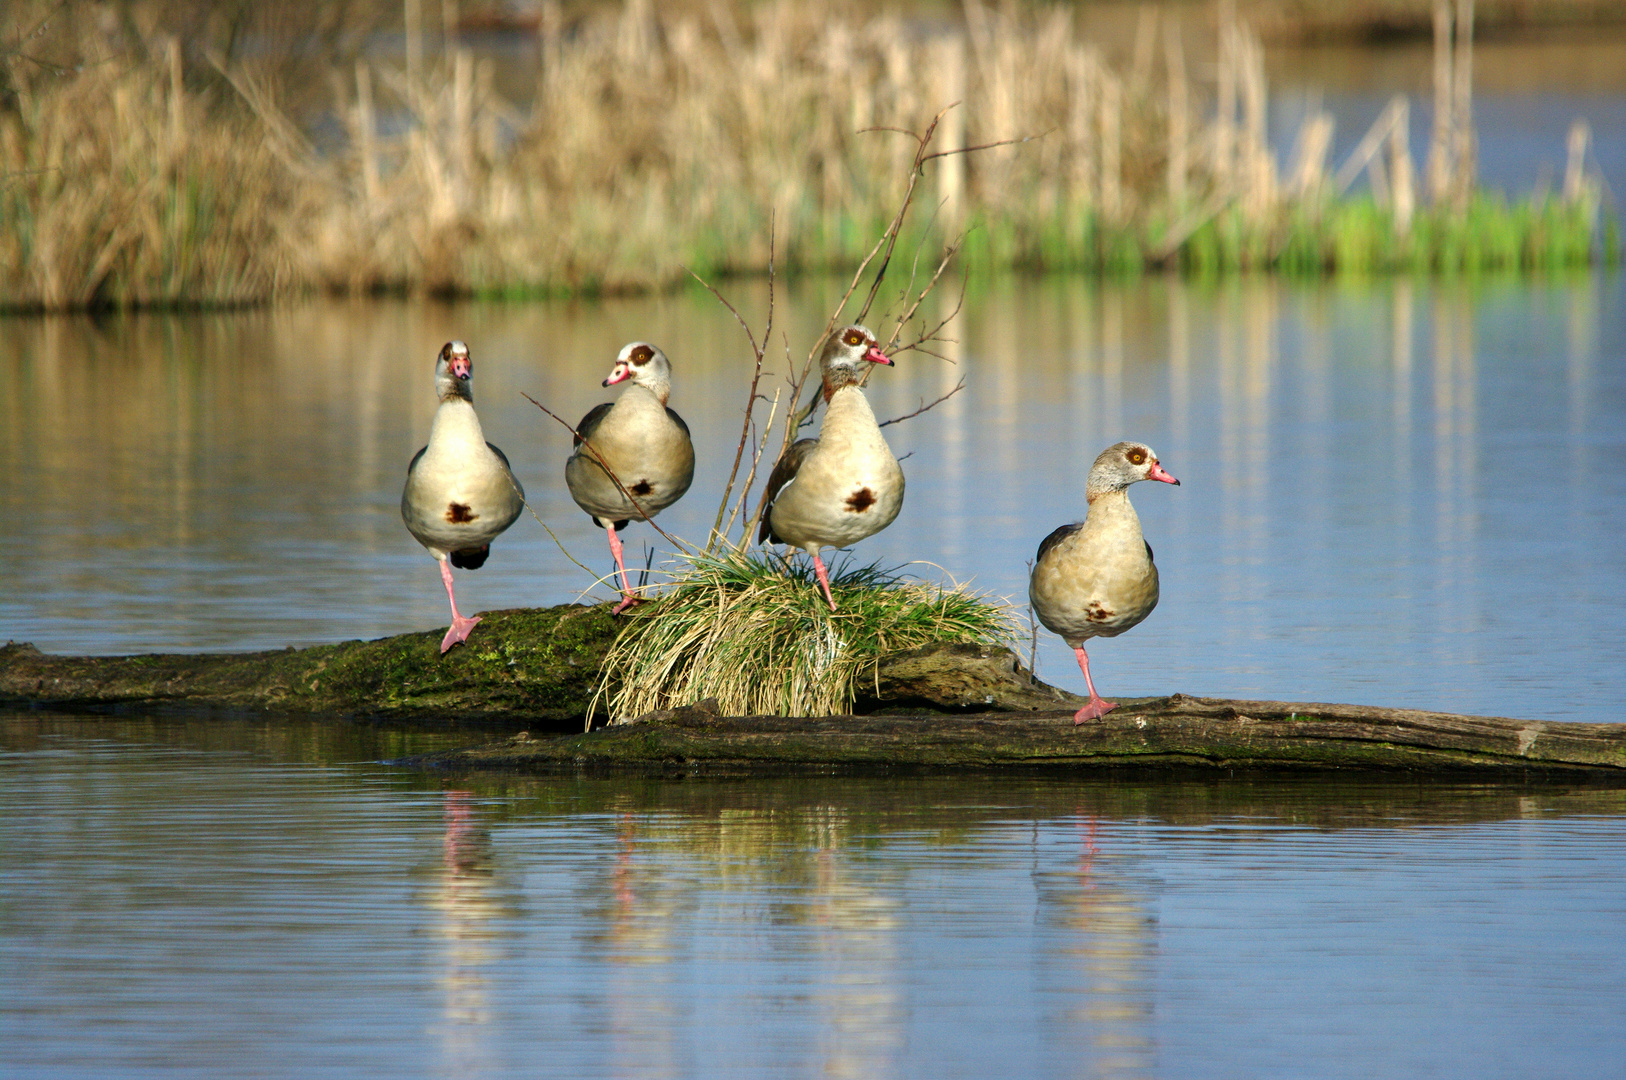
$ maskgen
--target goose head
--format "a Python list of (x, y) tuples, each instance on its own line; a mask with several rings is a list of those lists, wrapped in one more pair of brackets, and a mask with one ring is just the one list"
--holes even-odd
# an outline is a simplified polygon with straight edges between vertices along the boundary
[(1132, 484), (1144, 480), (1154, 480), (1178, 486), (1181, 482), (1163, 469), (1155, 452), (1144, 444), (1126, 441), (1117, 443), (1103, 451), (1097, 458), (1089, 471), (1086, 488), (1087, 499), (1092, 502), (1102, 494), (1123, 490)]
[(618, 355), (611, 373), (603, 381), (602, 385), (607, 387), (629, 380), (635, 385), (640, 385), (653, 392), (663, 405), (667, 402), (670, 392), (671, 370), (668, 358), (658, 347), (646, 342), (632, 342), (623, 347)]
[(869, 364), (892, 366), (894, 362), (882, 352), (875, 336), (867, 327), (859, 324), (850, 324), (832, 333), (826, 341), (820, 360), (826, 399), (843, 386), (860, 383)]
[(439, 352), (436, 362), (436, 383), (440, 399), (445, 400), (456, 397), (472, 401), (471, 385), (472, 363), (466, 343), (454, 339), (446, 343)]

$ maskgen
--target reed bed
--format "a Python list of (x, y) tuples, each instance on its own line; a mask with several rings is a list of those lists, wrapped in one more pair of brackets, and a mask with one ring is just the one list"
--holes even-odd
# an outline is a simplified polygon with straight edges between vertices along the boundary
[(0, 110), (0, 304), (7, 308), (57, 309), (105, 306), (227, 305), (261, 301), (305, 282), (298, 249), (281, 226), (308, 204), (311, 193), (265, 144), (253, 119), (232, 111), (227, 117), (207, 116), (204, 103), (152, 68), (109, 63), (67, 78), (42, 82), (18, 80), (11, 108)]
[(847, 560), (829, 568), (831, 590), (839, 610), (830, 612), (809, 564), (761, 550), (742, 552), (725, 549), (722, 554), (684, 556), (674, 572), (674, 582), (657, 601), (638, 607), (604, 661), (594, 710), (603, 707), (614, 721), (714, 697), (725, 715), (823, 716), (850, 713), (863, 681), (874, 678), (880, 657), (932, 644), (962, 642), (1014, 646), (1018, 630), (1009, 608), (961, 586), (943, 587), (902, 577), (874, 566), (854, 566)]
[[(965, 5), (936, 22), (853, 5), (619, 3), (566, 14), (546, 0), (536, 38), (542, 72), (529, 102), (500, 96), (492, 61), (475, 57), (449, 25), (436, 52), (409, 35), (403, 62), (333, 49), (323, 81), (302, 58), (299, 95), (265, 63), (184, 48), (173, 38), (99, 40), (75, 23), (80, 63), (47, 68), (6, 51), (0, 96), (0, 304), (9, 308), (243, 302), (314, 289), (500, 295), (660, 288), (700, 274), (759, 273), (766, 267), (771, 221), (784, 270), (847, 270), (884, 227), (915, 148), (907, 136), (955, 101), (937, 136), (946, 150), (1025, 138), (1026, 142), (930, 161), (923, 194), (935, 208), (903, 243), (947, 244), (964, 231), (970, 267), (1109, 272), (1173, 266), (1199, 272), (1497, 268), (1572, 264), (1616, 256), (1584, 128), (1571, 137), (1561, 195), (1507, 203), (1478, 195), (1473, 173), (1471, 2), (1436, 0), (1436, 122), (1424, 163), (1414, 164), (1400, 97), (1335, 170), (1330, 116), (1311, 116), (1285, 165), (1265, 142), (1269, 100), (1260, 41), (1226, 0), (1218, 4), (1217, 30), (1144, 15), (1129, 59), (1117, 65), (1079, 33), (1070, 7)], [(8, 42), (25, 30), (25, 4), (9, 9)], [(312, 82), (328, 88), (320, 107), (301, 106)]]

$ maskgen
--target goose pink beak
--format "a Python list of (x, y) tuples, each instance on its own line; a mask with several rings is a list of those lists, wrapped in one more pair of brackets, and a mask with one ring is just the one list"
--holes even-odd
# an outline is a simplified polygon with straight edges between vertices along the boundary
[(603, 380), (602, 386), (607, 387), (614, 385), (632, 376), (632, 368), (624, 362), (617, 362), (610, 375)]
[(471, 364), (468, 355), (454, 354), (450, 360), (449, 369), (454, 378), (463, 379), (469, 379), (471, 375)]
[(877, 364), (889, 366), (894, 366), (894, 362), (881, 351), (878, 346), (872, 345), (864, 355), (864, 359)]
[(1159, 462), (1154, 460), (1147, 477), (1148, 479), (1155, 480), (1171, 484), (1176, 486), (1180, 486), (1180, 481), (1164, 470)]

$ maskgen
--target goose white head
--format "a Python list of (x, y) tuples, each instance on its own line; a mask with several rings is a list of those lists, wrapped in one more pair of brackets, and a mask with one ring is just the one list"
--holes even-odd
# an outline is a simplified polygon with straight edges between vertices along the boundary
[(826, 342), (820, 360), (826, 399), (843, 386), (860, 383), (869, 364), (893, 366), (894, 361), (883, 353), (873, 332), (863, 325), (851, 324), (832, 333)]
[(472, 373), (472, 364), (467, 345), (461, 341), (453, 340), (445, 344), (439, 352), (436, 363), (436, 384), (441, 400), (457, 397), (472, 401), (471, 385)]
[(1126, 441), (1115, 444), (1098, 455), (1089, 472), (1086, 487), (1087, 500), (1092, 502), (1101, 495), (1125, 489), (1134, 483), (1144, 480), (1154, 480), (1179, 486), (1180, 481), (1163, 469), (1154, 451), (1144, 444)]
[(623, 347), (609, 376), (604, 379), (602, 385), (608, 387), (628, 380), (653, 392), (664, 406), (670, 395), (671, 371), (669, 360), (659, 348), (647, 342), (632, 342)]

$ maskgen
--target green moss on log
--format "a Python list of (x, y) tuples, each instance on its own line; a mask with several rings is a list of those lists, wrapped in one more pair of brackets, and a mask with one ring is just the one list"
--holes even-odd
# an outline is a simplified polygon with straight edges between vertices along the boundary
[(1075, 727), (1070, 711), (1015, 715), (725, 718), (702, 706), (653, 713), (636, 723), (546, 740), (521, 735), (507, 742), (424, 759), (421, 764), (446, 768), (518, 768), (544, 770), (587, 767), (679, 769), (701, 772), (791, 768), (1062, 769), (1134, 766), (1171, 766), (1527, 771), (1584, 773), (1626, 783), (1626, 725), (1535, 722), (1355, 706), (1213, 700), (1176, 695), (1167, 698), (1126, 700), (1104, 719)]
[(126, 657), (59, 657), (43, 654), (29, 645), (9, 644), (0, 650), (0, 699), (67, 709), (164, 708), (319, 714), (381, 720), (406, 719), (454, 724), (571, 726), (584, 716), (601, 660), (618, 629), (606, 606), (488, 611), (469, 641), (441, 656), (438, 646), (442, 630), (299, 649), (235, 654), (164, 654)]
[[(612, 618), (608, 604), (487, 612), (468, 641), (440, 655), (440, 630), (379, 639), (268, 652), (229, 654), (173, 654), (120, 657), (62, 657), (43, 654), (31, 646), (11, 644), (0, 650), (0, 700), (71, 710), (141, 709), (292, 713), (508, 729), (524, 727), (545, 731), (580, 730), (607, 654), (626, 621)], [(959, 644), (932, 646), (885, 658), (857, 704), (861, 712), (897, 705), (937, 711), (1032, 711), (1076, 705), (1080, 699), (1033, 679), (1008, 648)]]

